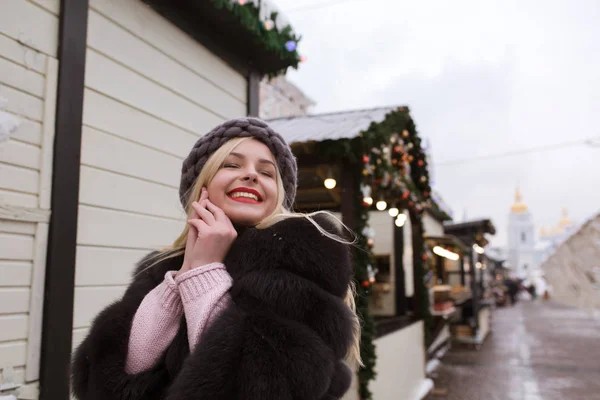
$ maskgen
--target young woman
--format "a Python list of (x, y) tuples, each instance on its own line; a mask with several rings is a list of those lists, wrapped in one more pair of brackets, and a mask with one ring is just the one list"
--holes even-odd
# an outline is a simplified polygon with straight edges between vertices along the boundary
[(297, 166), (289, 147), (280, 135), (258, 119), (244, 118), (226, 122), (200, 138), (183, 164), (180, 197), (189, 218), (184, 230), (169, 249), (146, 257), (135, 271), (133, 281), (121, 300), (109, 306), (97, 316), (87, 337), (77, 349), (72, 366), (72, 386), (75, 397), (81, 400), (150, 400), (293, 399), (298, 400), (339, 399), (349, 387), (352, 374), (345, 361), (359, 362), (359, 325), (354, 309), (351, 285), (352, 270), (347, 239), (343, 239), (339, 221), (324, 213), (304, 215), (289, 212), (295, 199)]

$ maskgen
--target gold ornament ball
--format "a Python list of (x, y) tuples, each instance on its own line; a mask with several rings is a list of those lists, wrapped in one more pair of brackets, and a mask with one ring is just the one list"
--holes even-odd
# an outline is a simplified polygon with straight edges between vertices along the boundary
[(424, 176), (423, 175), (420, 179), (420, 181), (424, 183), (425, 182), (427, 181), (427, 178)]
[(403, 136), (403, 137), (407, 138), (409, 137), (409, 133), (408, 130), (403, 130), (402, 134)]

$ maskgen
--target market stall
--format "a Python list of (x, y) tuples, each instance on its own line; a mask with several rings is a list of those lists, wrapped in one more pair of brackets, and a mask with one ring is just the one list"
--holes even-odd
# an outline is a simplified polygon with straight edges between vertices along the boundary
[(432, 357), (442, 348), (448, 345), (452, 337), (450, 330), (451, 324), (459, 320), (462, 313), (462, 308), (471, 297), (471, 291), (468, 285), (469, 277), (465, 270), (465, 260), (470, 254), (470, 248), (457, 238), (451, 235), (444, 235), (436, 236), (428, 235), (425, 239), (428, 251), (432, 254), (429, 260), (432, 277), (430, 292), (431, 310), (433, 318), (432, 329), (432, 342), (428, 349), (428, 357)]
[(495, 234), (495, 228), (490, 219), (471, 221), (445, 225), (445, 234), (453, 236), (465, 244), (467, 250), (463, 259), (461, 277), (461, 288), (454, 291), (454, 304), (460, 306), (458, 316), (452, 322), (451, 328), (455, 342), (472, 345), (479, 349), (490, 331), (491, 315), (491, 307), (494, 303), (491, 287), (491, 280), (488, 268), (488, 262), (484, 248), (488, 243), (486, 236)]

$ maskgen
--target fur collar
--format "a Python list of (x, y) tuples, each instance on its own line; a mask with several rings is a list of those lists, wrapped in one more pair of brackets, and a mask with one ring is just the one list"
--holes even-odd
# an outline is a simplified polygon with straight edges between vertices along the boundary
[[(225, 264), (233, 279), (230, 304), (203, 335), (194, 353), (190, 354), (184, 319), (176, 337), (155, 367), (136, 375), (127, 375), (124, 370), (130, 326), (136, 311), (146, 294), (161, 282), (166, 271), (180, 269), (182, 257), (170, 258), (148, 269), (148, 258), (139, 264), (133, 282), (121, 300), (105, 309), (95, 320), (88, 336), (77, 350), (73, 366), (73, 391), (80, 400), (191, 400), (195, 399), (236, 400), (267, 399), (332, 400), (340, 398), (349, 387), (352, 374), (342, 360), (352, 341), (352, 315), (342, 301), (352, 274), (348, 246), (327, 238), (309, 221), (303, 218), (288, 218), (266, 229), (249, 228), (240, 233), (226, 257)], [(336, 225), (326, 217), (319, 216), (315, 220), (330, 233), (339, 234)]]

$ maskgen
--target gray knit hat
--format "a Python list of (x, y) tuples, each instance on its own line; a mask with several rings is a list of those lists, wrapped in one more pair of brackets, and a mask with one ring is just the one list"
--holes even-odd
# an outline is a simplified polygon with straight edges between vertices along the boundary
[(181, 202), (184, 208), (188, 199), (190, 190), (207, 160), (218, 148), (231, 139), (241, 137), (252, 137), (264, 143), (270, 150), (274, 156), (281, 176), (285, 194), (284, 206), (289, 210), (292, 206), (295, 199), (297, 183), (297, 164), (289, 146), (281, 135), (276, 132), (263, 121), (256, 118), (238, 118), (226, 122), (218, 126), (202, 137), (196, 142), (187, 158), (183, 162), (179, 193)]

